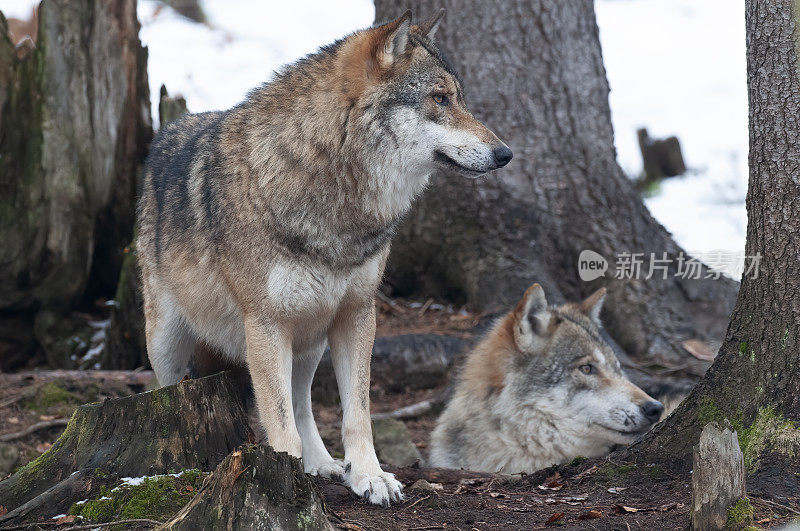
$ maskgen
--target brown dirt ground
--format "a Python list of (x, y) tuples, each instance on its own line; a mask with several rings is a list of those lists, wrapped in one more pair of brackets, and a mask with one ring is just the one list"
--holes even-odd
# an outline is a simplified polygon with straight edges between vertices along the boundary
[(432, 299), (422, 302), (412, 301), (401, 298), (389, 299), (385, 297), (376, 298), (377, 310), (377, 320), (376, 337), (382, 337), (403, 334), (439, 334), (456, 336), (466, 339), (472, 338), (476, 327), (485, 314), (468, 312), (465, 308), (458, 308), (437, 303)]
[[(659, 466), (636, 466), (630, 468), (612, 458), (597, 459), (550, 469), (526, 476), (507, 477), (480, 473), (415, 467), (389, 468), (405, 485), (406, 501), (389, 509), (372, 506), (359, 499), (339, 483), (327, 480), (316, 480), (333, 520), (344, 529), (403, 529), (419, 531), (441, 529), (541, 529), (552, 527), (568, 529), (687, 529), (690, 499), (690, 477), (688, 473), (665, 469)], [(0, 375), (0, 435), (18, 431), (42, 419), (67, 418), (80, 402), (144, 391), (150, 373), (119, 373), (115, 378), (101, 371), (61, 371), (22, 375)], [(754, 497), (757, 528), (772, 528), (788, 522), (793, 510), (797, 510), (797, 498), (786, 497), (798, 492), (792, 487), (777, 502)], [(59, 435), (61, 427), (37, 432), (13, 441), (20, 452), (20, 465), (41, 454)], [(438, 396), (440, 388), (392, 395), (374, 393), (373, 412), (383, 412)], [(320, 429), (333, 452), (342, 452), (338, 437), (340, 413), (337, 407), (316, 408)], [(435, 423), (435, 414), (431, 413), (406, 422), (414, 442), (425, 457), (429, 435)], [(74, 396), (68, 402), (43, 406), (36, 402), (37, 390), (54, 381)], [(778, 470), (773, 470), (750, 482), (749, 489), (761, 496), (770, 496)], [(443, 490), (434, 493), (410, 488), (418, 478), (440, 484)], [(799, 469), (788, 474), (800, 478)]]

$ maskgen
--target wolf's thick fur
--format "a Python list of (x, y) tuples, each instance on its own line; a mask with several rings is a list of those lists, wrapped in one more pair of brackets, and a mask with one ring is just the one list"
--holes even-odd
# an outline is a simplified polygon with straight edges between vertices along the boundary
[(560, 307), (548, 307), (542, 288), (534, 283), (515, 309), (499, 320), (487, 337), (468, 355), (453, 397), (439, 419), (432, 436), (430, 462), (433, 466), (508, 473), (531, 472), (569, 460), (579, 455), (590, 457), (606, 453), (613, 445), (630, 443), (660, 418), (663, 407), (626, 378), (613, 351), (600, 335), (599, 313), (605, 293), (603, 288), (580, 304), (566, 304)]
[[(219, 351), (229, 360), (248, 364), (260, 418), (272, 447), (302, 458), (309, 473), (342, 476), (354, 491), (381, 505), (401, 498), (401, 486), (392, 475), (382, 472), (373, 447), (369, 412), (369, 369), (375, 326), (374, 296), (383, 271), (394, 229), (437, 167), (471, 177), (497, 168), (510, 161), (511, 151), (465, 109), (460, 83), (431, 40), (442, 14), (418, 26), (410, 26), (410, 12), (390, 23), (355, 33), (286, 68), (275, 80), (251, 92), (243, 103), (229, 111), (191, 115), (165, 127), (155, 139), (147, 164), (139, 212), (138, 253), (143, 278), (148, 354), (161, 386), (178, 382), (187, 371), (193, 350), (199, 342)], [(345, 464), (330, 457), (318, 433), (310, 406), (311, 380), (327, 343), (330, 347), (342, 399)]]

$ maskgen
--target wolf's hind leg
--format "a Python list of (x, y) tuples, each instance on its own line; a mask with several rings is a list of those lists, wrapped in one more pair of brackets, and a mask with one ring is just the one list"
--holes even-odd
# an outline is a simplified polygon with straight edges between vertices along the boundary
[(334, 460), (325, 447), (317, 428), (313, 415), (311, 404), (311, 388), (314, 375), (325, 348), (324, 342), (311, 348), (306, 352), (297, 353), (293, 358), (292, 375), (292, 393), (295, 422), (302, 442), (302, 459), (305, 472), (328, 478), (334, 476), (344, 478), (344, 468), (342, 460)]
[(145, 289), (145, 306), (147, 349), (150, 362), (160, 386), (167, 386), (180, 382), (188, 372), (191, 358), (196, 342), (193, 335), (174, 301), (167, 295), (154, 295), (151, 290)]
[(378, 505), (388, 506), (392, 501), (397, 502), (403, 500), (402, 485), (391, 473), (383, 472), (375, 452), (371, 427), (369, 390), (370, 386), (370, 363), (375, 331), (375, 303), (370, 299), (358, 307), (344, 309), (336, 317), (329, 332), (332, 359), (341, 398), (343, 413), (342, 436), (345, 453), (345, 460), (348, 464), (346, 482), (355, 493)]

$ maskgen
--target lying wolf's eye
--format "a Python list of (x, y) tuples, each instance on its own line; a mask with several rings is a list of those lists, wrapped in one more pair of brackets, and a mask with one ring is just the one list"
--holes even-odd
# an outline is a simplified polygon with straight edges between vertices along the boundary
[(432, 98), (436, 104), (440, 105), (445, 106), (449, 104), (449, 98), (447, 95), (441, 94), (434, 94), (433, 93)]
[(592, 374), (596, 372), (596, 370), (594, 366), (590, 364), (584, 364), (579, 367), (579, 370), (584, 374), (588, 375)]

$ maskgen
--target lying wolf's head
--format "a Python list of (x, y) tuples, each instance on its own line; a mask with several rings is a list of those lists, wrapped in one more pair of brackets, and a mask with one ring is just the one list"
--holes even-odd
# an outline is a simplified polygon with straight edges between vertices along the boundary
[(664, 407), (627, 379), (614, 352), (600, 335), (599, 313), (605, 296), (605, 288), (600, 289), (580, 304), (569, 303), (559, 307), (548, 307), (543, 290), (538, 284), (533, 284), (511, 314), (516, 354), (513, 358), (506, 380), (508, 391), (520, 408), (533, 407), (544, 418), (548, 418), (563, 435), (562, 442), (574, 441), (576, 451), (586, 456), (593, 448), (600, 454), (615, 444), (628, 444), (658, 421)]
[(385, 164), (401, 164), (422, 174), (430, 174), (437, 168), (472, 178), (505, 165), (512, 159), (512, 152), (494, 133), (472, 116), (466, 107), (461, 84), (454, 70), (443, 57), (434, 40), (434, 35), (444, 13), (444, 9), (434, 17), (418, 25), (410, 25), (411, 11), (394, 21), (361, 32), (345, 40), (341, 52), (347, 58), (346, 91), (353, 102), (357, 121), (360, 117), (369, 124), (371, 137), (382, 141), (377, 151)]

